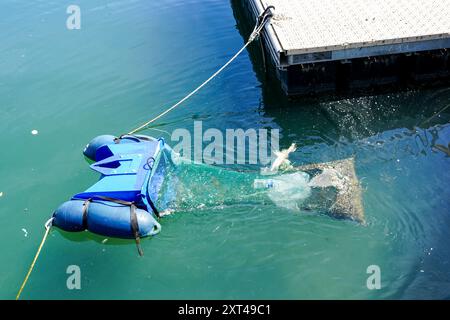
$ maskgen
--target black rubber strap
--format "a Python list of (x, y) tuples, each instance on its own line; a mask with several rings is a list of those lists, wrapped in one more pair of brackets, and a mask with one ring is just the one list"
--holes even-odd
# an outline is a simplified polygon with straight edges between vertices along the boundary
[[(94, 199), (98, 199), (112, 202), (123, 205), (128, 206), (134, 205), (134, 203), (132, 202), (122, 200), (109, 197), (105, 196), (96, 195), (92, 198), (91, 198), (87, 200), (92, 201)], [(151, 199), (148, 196), (148, 201), (151, 208), (155, 214), (159, 219), (160, 215), (160, 214), (158, 210)]]
[(143, 136), (139, 136), (127, 134), (123, 134), (118, 137), (114, 139), (114, 141), (117, 145), (118, 144), (120, 143), (122, 139), (126, 139), (127, 137), (129, 138), (133, 138), (139, 140), (148, 141), (152, 141), (153, 139), (149, 137)]
[[(136, 205), (132, 202), (126, 201), (105, 196), (97, 195), (84, 201), (83, 208), (83, 225), (87, 230), (87, 218), (89, 203), (93, 201), (94, 199), (98, 199), (108, 201), (127, 206), (130, 206), (130, 220), (131, 230), (136, 242), (137, 248), (140, 256), (144, 255), (143, 251), (140, 245), (140, 239), (139, 226), (136, 211)], [(149, 199), (148, 199), (151, 207), (158, 219), (160, 216), (159, 212), (156, 208), (153, 202)]]
[(84, 230), (88, 229), (87, 221), (88, 211), (89, 206), (92, 199), (90, 198), (84, 201), (86, 202), (83, 203), (82, 220), (82, 225), (84, 229)]
[(131, 136), (136, 138), (140, 140), (147, 141), (152, 141), (155, 140), (151, 138), (146, 136), (141, 135), (139, 136), (133, 135), (129, 135), (127, 136)]
[(122, 138), (124, 135), (120, 135), (119, 137), (114, 138), (114, 142), (115, 144), (119, 144), (121, 142)]
[(138, 221), (136, 213), (136, 207), (133, 202), (130, 206), (130, 215), (131, 227), (133, 234), (135, 238), (137, 249), (140, 256), (143, 256), (144, 254), (142, 249), (140, 245), (140, 238)]
[(147, 199), (151, 208), (157, 217), (160, 218), (160, 214), (158, 210), (151, 199), (149, 198), (151, 197), (147, 197)]
[(108, 197), (107, 196), (95, 195), (94, 198), (107, 201), (113, 202), (118, 204), (127, 205), (125, 206), (130, 206), (135, 203), (132, 202), (119, 199)]

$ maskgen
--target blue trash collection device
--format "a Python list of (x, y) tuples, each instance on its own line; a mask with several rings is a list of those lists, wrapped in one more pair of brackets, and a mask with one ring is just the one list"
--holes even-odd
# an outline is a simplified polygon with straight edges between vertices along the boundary
[(103, 135), (95, 138), (87, 145), (83, 153), (89, 159), (95, 162), (89, 166), (101, 175), (99, 181), (85, 191), (77, 194), (69, 201), (62, 204), (53, 214), (53, 225), (67, 231), (74, 232), (87, 230), (102, 236), (132, 239), (136, 239), (140, 254), (139, 238), (159, 234), (161, 227), (157, 220), (159, 213), (154, 204), (157, 199), (159, 190), (164, 179), (166, 158), (162, 156), (164, 148), (168, 148), (162, 138), (158, 139), (142, 135), (126, 135), (119, 138), (109, 135)]

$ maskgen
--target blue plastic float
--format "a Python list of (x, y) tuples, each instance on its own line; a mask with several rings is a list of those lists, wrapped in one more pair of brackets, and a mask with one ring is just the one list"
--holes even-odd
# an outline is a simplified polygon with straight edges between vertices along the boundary
[(154, 204), (157, 199), (159, 190), (164, 179), (166, 157), (162, 156), (163, 149), (167, 148), (162, 138), (157, 139), (143, 135), (123, 136), (119, 138), (109, 135), (103, 135), (93, 139), (86, 147), (83, 153), (89, 159), (96, 162), (90, 165), (91, 169), (101, 174), (99, 181), (85, 191), (77, 194), (69, 201), (62, 204), (53, 214), (53, 225), (70, 232), (75, 232), (87, 230), (97, 234), (110, 237), (139, 239), (140, 237), (153, 236), (160, 232), (161, 227), (157, 220), (159, 213)]

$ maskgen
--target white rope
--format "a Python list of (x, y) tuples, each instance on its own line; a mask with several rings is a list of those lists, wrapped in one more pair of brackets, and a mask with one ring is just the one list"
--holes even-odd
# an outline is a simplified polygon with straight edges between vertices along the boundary
[(144, 129), (149, 125), (162, 117), (180, 105), (191, 97), (200, 90), (213, 79), (218, 75), (230, 64), (246, 49), (248, 45), (254, 41), (260, 34), (261, 31), (265, 25), (269, 20), (271, 16), (270, 12), (268, 7), (258, 19), (256, 24), (248, 40), (240, 50), (232, 57), (220, 68), (206, 80), (200, 85), (179, 101), (161, 113), (157, 116), (134, 129), (127, 133), (130, 135), (132, 135)]

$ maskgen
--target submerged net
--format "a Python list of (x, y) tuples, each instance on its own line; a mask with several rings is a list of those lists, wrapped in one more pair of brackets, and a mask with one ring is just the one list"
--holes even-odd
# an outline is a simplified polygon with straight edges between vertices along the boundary
[(291, 169), (282, 173), (268, 176), (256, 171), (241, 172), (222, 167), (192, 163), (177, 157), (174, 153), (169, 151), (164, 156), (168, 158), (165, 178), (158, 196), (157, 205), (164, 214), (180, 211), (186, 211), (237, 205), (271, 205), (294, 212), (309, 212), (329, 214), (339, 218), (349, 218), (364, 223), (364, 216), (361, 203), (361, 193), (354, 169), (352, 158), (328, 163), (310, 165)]

